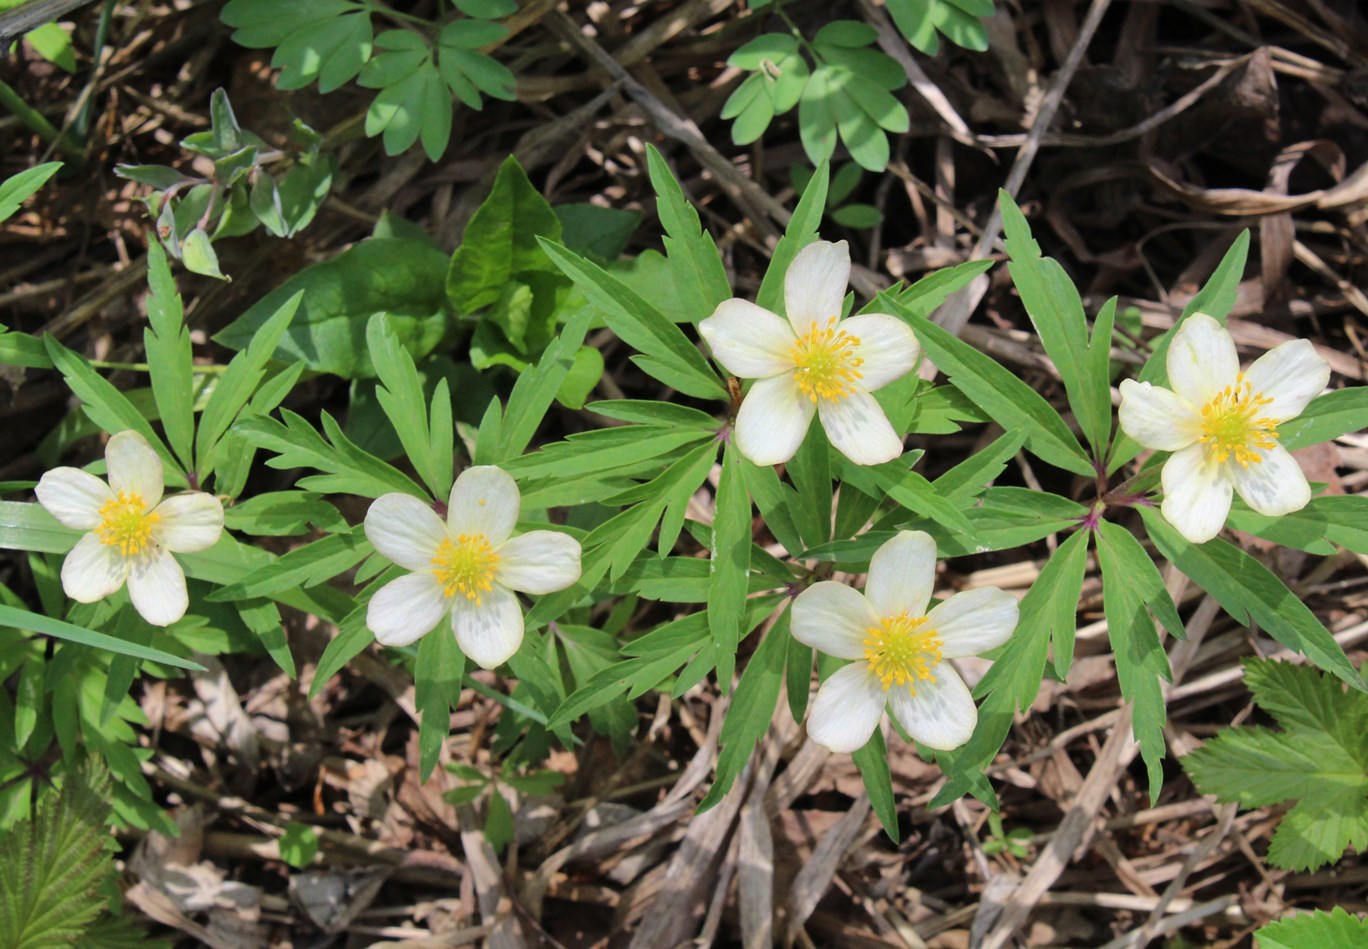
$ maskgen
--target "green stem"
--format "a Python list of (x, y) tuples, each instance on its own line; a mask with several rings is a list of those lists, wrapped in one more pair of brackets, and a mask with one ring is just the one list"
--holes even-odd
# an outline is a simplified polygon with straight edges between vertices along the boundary
[(785, 10), (782, 0), (777, 0), (773, 8), (775, 13), (784, 21), (792, 35), (796, 38), (800, 45), (813, 59), (817, 65), (822, 65), (825, 61), (818, 53), (815, 47), (805, 36)]
[(51, 124), (45, 116), (31, 106), (8, 84), (0, 79), (0, 105), (8, 109), (26, 125), (46, 141), (54, 145), (73, 165), (78, 167), (84, 164), (85, 155), (74, 141)]

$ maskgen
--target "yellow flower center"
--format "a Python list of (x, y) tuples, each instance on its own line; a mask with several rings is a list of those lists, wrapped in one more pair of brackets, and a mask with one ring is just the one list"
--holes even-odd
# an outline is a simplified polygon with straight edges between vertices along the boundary
[(143, 500), (138, 493), (120, 491), (117, 497), (106, 502), (99, 510), (101, 521), (94, 531), (101, 543), (110, 546), (117, 546), (125, 557), (137, 556), (152, 545), (153, 528), (162, 518), (154, 512), (146, 512)]
[(915, 680), (936, 681), (932, 670), (942, 661), (942, 643), (935, 629), (925, 627), (927, 617), (910, 618), (905, 612), (881, 620), (879, 625), (868, 627), (864, 641), (865, 657), (870, 669), (880, 680), (885, 691), (894, 685), (908, 687), (915, 695)]
[(856, 355), (861, 341), (843, 330), (836, 329), (837, 317), (832, 317), (824, 327), (814, 321), (806, 334), (792, 346), (791, 355), (795, 366), (794, 377), (800, 390), (815, 404), (819, 398), (837, 402), (854, 392), (853, 382), (863, 377), (859, 370), (864, 360)]
[(459, 594), (480, 604), (482, 591), (491, 591), (499, 557), (483, 534), (460, 534), (454, 543), (448, 539), (442, 541), (431, 561), (434, 573), (442, 585), (445, 596), (449, 598)]
[(1234, 385), (1228, 385), (1202, 408), (1202, 420), (1200, 441), (1217, 461), (1222, 463), (1233, 457), (1242, 468), (1263, 461), (1261, 453), (1276, 446), (1278, 420), (1261, 414), (1261, 410), (1272, 403), (1272, 399), (1254, 391), (1241, 372)]

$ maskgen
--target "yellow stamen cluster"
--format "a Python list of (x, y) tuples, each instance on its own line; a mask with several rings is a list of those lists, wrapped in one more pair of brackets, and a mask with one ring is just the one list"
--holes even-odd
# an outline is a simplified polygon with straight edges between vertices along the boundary
[(1261, 410), (1272, 403), (1272, 399), (1252, 390), (1251, 384), (1240, 373), (1234, 385), (1228, 385), (1202, 408), (1202, 421), (1200, 441), (1218, 462), (1223, 463), (1232, 457), (1242, 468), (1262, 461), (1262, 452), (1277, 446), (1277, 419), (1261, 415)]
[(152, 545), (153, 528), (162, 519), (154, 512), (146, 512), (143, 500), (138, 493), (120, 491), (117, 497), (106, 502), (99, 510), (101, 521), (94, 531), (101, 543), (108, 546), (117, 546), (125, 557), (137, 556)]
[(481, 600), (481, 593), (492, 590), (492, 584), (500, 558), (483, 534), (460, 534), (454, 543), (448, 539), (442, 541), (431, 561), (434, 573), (442, 585), (445, 596), (449, 598), (459, 593), (478, 604)]
[(882, 619), (879, 625), (867, 628), (864, 643), (866, 660), (870, 669), (880, 680), (885, 692), (892, 686), (907, 687), (915, 694), (915, 680), (936, 681), (933, 670), (942, 660), (942, 643), (935, 629), (925, 627), (927, 617), (911, 618), (904, 612), (895, 616)]
[(863, 377), (859, 370), (864, 360), (856, 355), (861, 341), (843, 330), (836, 329), (837, 317), (832, 317), (824, 327), (814, 321), (807, 332), (791, 348), (791, 357), (795, 366), (794, 377), (800, 390), (815, 404), (819, 398), (837, 402), (853, 392), (853, 382)]

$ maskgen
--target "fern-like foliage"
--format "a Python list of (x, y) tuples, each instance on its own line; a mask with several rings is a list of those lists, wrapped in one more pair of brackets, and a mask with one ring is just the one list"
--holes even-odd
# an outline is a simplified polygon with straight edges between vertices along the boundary
[(1361, 853), (1368, 849), (1368, 695), (1344, 688), (1335, 678), (1309, 666), (1265, 660), (1246, 660), (1244, 676), (1257, 704), (1276, 719), (1282, 731), (1261, 727), (1225, 728), (1215, 739), (1181, 760), (1198, 789), (1222, 800), (1256, 808), (1295, 801), (1273, 836), (1268, 856), (1273, 865), (1302, 872), (1339, 860), (1351, 845)]
[(1338, 906), (1328, 913), (1321, 911), (1293, 915), (1263, 927), (1254, 934), (1258, 949), (1346, 949), (1368, 946), (1368, 919), (1357, 918)]
[(100, 888), (114, 868), (106, 849), (110, 841), (107, 825), (111, 780), (105, 767), (92, 757), (71, 774), (60, 791), (49, 791), (39, 802), (32, 818), (20, 822), (0, 838), (0, 944), (11, 949), (55, 949), (77, 945), (106, 904)]

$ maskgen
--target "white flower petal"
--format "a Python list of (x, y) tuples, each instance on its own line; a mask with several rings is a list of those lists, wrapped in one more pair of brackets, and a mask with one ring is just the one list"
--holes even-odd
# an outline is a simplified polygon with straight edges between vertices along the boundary
[(1238, 355), (1230, 333), (1216, 320), (1204, 314), (1194, 313), (1180, 325), (1173, 337), (1168, 351), (1166, 364), (1170, 385), (1175, 392), (1199, 409), (1226, 386), (1233, 384), (1239, 371)]
[(727, 371), (743, 379), (764, 378), (792, 370), (794, 364), (791, 352), (796, 340), (788, 323), (773, 313), (745, 300), (734, 298), (720, 303), (714, 313), (699, 324), (699, 329), (714, 357)]
[(499, 467), (486, 465), (468, 468), (455, 480), (449, 497), (448, 526), (453, 534), (482, 535), (492, 546), (498, 546), (510, 537), (518, 519), (520, 508), (520, 493), (512, 477)]
[(113, 435), (107, 444), (105, 452), (109, 484), (113, 491), (139, 495), (146, 511), (150, 511), (160, 502), (164, 488), (164, 475), (162, 461), (143, 436), (131, 429)]
[(858, 659), (864, 656), (864, 642), (868, 629), (879, 624), (880, 617), (864, 595), (850, 587), (834, 581), (820, 581), (802, 591), (795, 599), (791, 609), (791, 633), (795, 639), (824, 653), (843, 659)]
[(184, 572), (168, 550), (151, 548), (147, 553), (130, 561), (131, 568), (127, 579), (129, 596), (137, 612), (150, 624), (157, 626), (169, 626), (184, 616), (188, 606), (188, 597)]
[(498, 560), (495, 577), (497, 582), (513, 590), (536, 595), (546, 594), (568, 588), (578, 581), (581, 575), (581, 547), (578, 541), (566, 534), (557, 531), (537, 530), (509, 539), (497, 550)]
[(1243, 468), (1232, 461), (1228, 467), (1235, 489), (1246, 503), (1257, 512), (1266, 516), (1277, 517), (1301, 510), (1311, 499), (1310, 487), (1300, 465), (1292, 454), (1280, 446), (1275, 446), (1260, 453), (1262, 460)]
[(936, 750), (951, 750), (969, 741), (977, 722), (977, 710), (970, 692), (954, 668), (947, 662), (941, 662), (934, 670), (935, 680), (915, 680), (915, 695), (906, 687), (892, 687), (888, 693), (889, 709), (906, 732), (916, 741)]
[(1175, 451), (1190, 445), (1200, 437), (1201, 419), (1199, 410), (1181, 396), (1171, 390), (1128, 379), (1120, 383), (1121, 400), (1118, 415), (1121, 428), (1140, 445), (1153, 450)]
[(429, 572), (415, 572), (398, 578), (385, 585), (372, 596), (367, 609), (367, 625), (382, 645), (399, 647), (409, 645), (435, 628), (450, 609), (452, 601), (446, 597), (435, 575)]
[(1161, 509), (1163, 515), (1189, 542), (1202, 543), (1216, 536), (1225, 522), (1232, 501), (1232, 484), (1224, 466), (1209, 456), (1201, 443), (1189, 446), (1172, 455), (1164, 465), (1162, 472), (1162, 485), (1165, 494)]
[(524, 619), (521, 606), (513, 592), (495, 583), (492, 590), (483, 593), (479, 602), (460, 597), (453, 598), (452, 627), (459, 646), (464, 654), (482, 668), (494, 669), (516, 653), (524, 637)]
[(153, 526), (153, 538), (158, 544), (173, 552), (193, 552), (205, 550), (218, 541), (224, 527), (224, 511), (219, 498), (204, 492), (194, 492), (165, 498), (155, 509), (160, 520)]
[(882, 408), (870, 393), (858, 387), (837, 401), (820, 400), (817, 407), (820, 420), (832, 445), (853, 462), (862, 465), (874, 465), (884, 463), (900, 456), (903, 450), (903, 441), (893, 429)]
[(1272, 403), (1260, 410), (1261, 415), (1283, 421), (1299, 416), (1308, 403), (1323, 391), (1328, 384), (1331, 371), (1329, 365), (1316, 351), (1314, 346), (1307, 340), (1299, 339), (1282, 344), (1259, 357), (1245, 372), (1245, 380), (1249, 382), (1254, 393), (1272, 399)]
[(978, 655), (1000, 645), (1009, 639), (1018, 622), (1019, 608), (1017, 598), (997, 587), (984, 587), (957, 593), (937, 606), (928, 615), (927, 625), (936, 631), (942, 643), (942, 656), (946, 659)]
[(849, 281), (851, 267), (848, 244), (844, 240), (837, 243), (818, 241), (810, 244), (797, 254), (786, 273), (784, 285), (786, 315), (796, 334), (800, 337), (808, 332), (813, 321), (824, 327), (829, 320), (840, 317)]
[(816, 408), (798, 387), (791, 372), (756, 381), (745, 396), (737, 417), (734, 435), (738, 447), (744, 456), (756, 465), (771, 465), (786, 462), (797, 452), (807, 432)]
[(901, 320), (889, 315), (876, 313), (854, 316), (839, 323), (839, 329), (860, 340), (856, 355), (864, 361), (859, 369), (862, 377), (860, 383), (867, 391), (874, 391), (905, 375), (915, 367), (920, 353), (919, 343), (911, 328)]
[(922, 531), (902, 531), (879, 548), (872, 558), (864, 593), (880, 618), (890, 618), (905, 613), (911, 618), (924, 617), (934, 586), (936, 567), (936, 545), (930, 535)]
[(107, 484), (96, 476), (75, 467), (60, 467), (44, 473), (35, 489), (39, 504), (64, 526), (79, 530), (93, 530), (101, 521), (100, 508), (116, 498)]
[(865, 662), (857, 661), (838, 670), (823, 682), (814, 700), (807, 722), (808, 735), (815, 742), (837, 753), (848, 753), (858, 750), (866, 744), (881, 721), (888, 699), (877, 677), (870, 672)]
[(67, 595), (78, 602), (91, 603), (108, 596), (120, 588), (128, 577), (129, 565), (117, 546), (103, 544), (95, 534), (85, 534), (67, 555), (62, 565), (61, 576), (63, 588)]
[(365, 535), (376, 551), (396, 564), (413, 571), (428, 571), (438, 548), (449, 537), (446, 525), (428, 504), (410, 495), (399, 493), (389, 493), (375, 500), (370, 506), (364, 520)]

